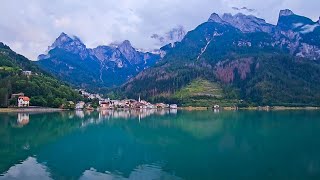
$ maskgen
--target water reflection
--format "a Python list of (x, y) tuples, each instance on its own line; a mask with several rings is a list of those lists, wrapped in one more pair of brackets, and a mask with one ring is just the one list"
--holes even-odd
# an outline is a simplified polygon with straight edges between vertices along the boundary
[[(135, 179), (236, 179), (241, 176), (245, 179), (320, 179), (320, 142), (318, 138), (320, 134), (320, 112), (224, 112), (205, 111), (131, 110), (119, 111), (105, 110), (107, 111), (92, 112), (82, 111), (40, 114), (0, 114), (0, 171), (3, 175), (0, 179)], [(18, 124), (25, 124), (20, 128), (16, 128)]]
[(220, 111), (220, 109), (213, 109), (214, 113), (219, 113)]
[(22, 127), (23, 126), (27, 125), (29, 122), (29, 113), (18, 113), (17, 124)]
[(75, 111), (75, 115), (79, 118), (84, 118), (87, 116), (94, 115), (92, 114), (98, 113), (99, 115), (98, 119), (107, 119), (116, 118), (129, 119), (136, 118), (143, 119), (152, 115), (162, 115), (173, 114), (177, 114), (178, 110), (176, 109), (124, 109), (122, 110), (101, 110), (96, 112), (92, 111), (85, 111), (79, 110)]
[(84, 118), (85, 116), (84, 111), (80, 110), (76, 110), (75, 113), (76, 116), (80, 118)]
[(16, 179), (31, 180), (35, 180), (39, 179), (44, 180), (50, 180), (50, 174), (48, 171), (46, 166), (39, 163), (38, 163), (36, 158), (32, 157), (28, 157), (28, 158), (19, 164), (16, 165), (12, 167), (5, 173), (1, 176), (0, 175), (0, 180), (5, 179)]
[(143, 119), (147, 117), (155, 114), (156, 115), (163, 115), (161, 116), (168, 114), (177, 114), (177, 110), (175, 109), (133, 109), (129, 110), (129, 109), (127, 110), (105, 110), (99, 111), (99, 118), (105, 119), (116, 118), (120, 118), (127, 119), (136, 118)]
[(141, 180), (146, 179), (159, 180), (163, 179), (174, 180), (181, 180), (182, 178), (177, 177), (164, 171), (163, 171), (161, 167), (156, 165), (147, 165), (142, 164), (144, 165), (140, 165), (133, 170), (130, 174), (129, 177), (123, 177), (122, 173), (118, 173), (104, 172), (105, 173), (99, 172), (94, 168), (90, 168), (90, 169), (85, 171), (81, 177), (78, 179), (82, 180), (101, 179), (107, 180), (110, 179), (133, 180)]

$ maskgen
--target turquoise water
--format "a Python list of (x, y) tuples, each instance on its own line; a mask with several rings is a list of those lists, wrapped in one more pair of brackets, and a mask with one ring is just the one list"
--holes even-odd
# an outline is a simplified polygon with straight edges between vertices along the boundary
[(14, 113), (0, 114), (0, 179), (193, 179), (197, 180), (214, 179), (320, 179), (320, 112), (314, 111), (251, 112), (247, 111), (229, 112), (197, 111), (121, 111), (87, 112), (72, 112), (37, 114)]

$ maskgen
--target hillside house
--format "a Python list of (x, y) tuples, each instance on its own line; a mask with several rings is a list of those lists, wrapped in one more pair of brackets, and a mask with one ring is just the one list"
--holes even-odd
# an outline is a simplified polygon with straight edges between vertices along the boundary
[(32, 71), (22, 71), (22, 74), (26, 76), (31, 76), (32, 75)]
[(30, 98), (26, 96), (21, 96), (19, 97), (18, 98), (18, 107), (29, 107), (30, 103)]
[(156, 107), (162, 109), (167, 108), (167, 105), (163, 103), (158, 103), (157, 102)]

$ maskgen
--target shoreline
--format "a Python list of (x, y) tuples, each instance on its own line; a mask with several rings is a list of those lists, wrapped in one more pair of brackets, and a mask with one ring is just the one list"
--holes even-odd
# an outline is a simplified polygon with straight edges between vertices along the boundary
[(32, 107), (34, 108), (30, 107), (32, 108), (0, 108), (0, 113), (15, 113), (19, 112), (17, 113), (32, 112), (41, 112), (39, 113), (45, 112), (43, 113), (52, 112), (57, 112), (66, 111), (65, 109), (55, 108), (38, 107)]
[[(279, 106), (276, 106), (272, 107), (268, 107), (270, 108), (264, 107), (253, 107), (239, 108), (237, 109), (233, 107), (222, 107), (216, 110), (233, 111), (238, 110), (257, 111), (276, 111), (295, 110), (320, 110), (320, 107), (293, 107)], [(0, 113), (20, 113), (27, 112), (44, 113), (55, 112), (70, 111), (67, 109), (54, 108), (38, 107), (31, 107), (29, 108), (0, 108)], [(198, 111), (211, 110), (214, 108), (206, 107), (194, 107), (191, 106), (187, 107), (178, 107), (177, 110)]]
[[(310, 107), (312, 106), (304, 107), (294, 107), (278, 106), (274, 106), (272, 107), (248, 107), (242, 108), (226, 107), (222, 107), (217, 110), (221, 110), (230, 111), (240, 110), (257, 111), (277, 111), (294, 110), (320, 110), (320, 107)], [(182, 110), (189, 110), (187, 111), (197, 110), (201, 111), (202, 110), (210, 110), (214, 108), (206, 107), (194, 107), (190, 106), (188, 107), (180, 107), (177, 109)]]

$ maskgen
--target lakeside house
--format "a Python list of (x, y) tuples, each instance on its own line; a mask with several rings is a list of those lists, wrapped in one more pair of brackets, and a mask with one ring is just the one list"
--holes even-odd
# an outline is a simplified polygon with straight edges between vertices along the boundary
[(100, 108), (103, 109), (109, 109), (110, 107), (110, 102), (100, 101), (99, 102)]
[(26, 96), (19, 96), (18, 99), (18, 107), (29, 107), (30, 103), (30, 98)]
[(157, 103), (156, 106), (156, 108), (163, 108), (161, 109), (167, 108), (167, 105), (163, 103)]
[(80, 110), (80, 109), (84, 109), (85, 103), (86, 102), (81, 101), (77, 103), (75, 107), (75, 109)]
[(170, 107), (170, 109), (177, 109), (178, 108), (177, 104), (171, 104)]

